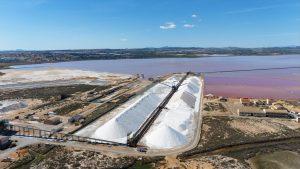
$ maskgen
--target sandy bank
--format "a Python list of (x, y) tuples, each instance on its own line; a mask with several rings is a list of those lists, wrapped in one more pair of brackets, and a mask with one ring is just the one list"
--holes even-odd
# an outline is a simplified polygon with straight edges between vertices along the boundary
[(103, 73), (88, 71), (68, 69), (48, 69), (26, 70), (9, 69), (7, 70), (2, 70), (5, 74), (0, 77), (0, 85), (1, 89), (12, 88), (31, 88), (49, 86), (67, 85), (74, 84), (102, 85), (118, 80), (130, 77), (129, 75), (116, 74), (108, 73)]

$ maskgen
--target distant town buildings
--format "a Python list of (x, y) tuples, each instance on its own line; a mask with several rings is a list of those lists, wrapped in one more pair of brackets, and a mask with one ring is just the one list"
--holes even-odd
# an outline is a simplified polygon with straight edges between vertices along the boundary
[(300, 122), (300, 114), (297, 109), (292, 109), (289, 107), (296, 107), (293, 105), (291, 105), (281, 100), (276, 101), (269, 99), (260, 99), (240, 98), (240, 102), (243, 106), (237, 110), (238, 115), (241, 116), (265, 117), (274, 118), (283, 118), (292, 119), (296, 121), (296, 122)]
[(246, 116), (263, 117), (280, 118), (290, 118), (289, 112), (286, 110), (278, 110), (266, 109), (262, 109), (255, 107), (243, 107), (239, 109), (238, 110), (238, 114), (241, 116)]

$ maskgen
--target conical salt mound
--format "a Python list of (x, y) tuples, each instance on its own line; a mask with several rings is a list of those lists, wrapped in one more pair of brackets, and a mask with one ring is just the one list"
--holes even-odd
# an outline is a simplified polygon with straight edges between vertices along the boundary
[(151, 147), (156, 148), (173, 148), (178, 146), (185, 145), (187, 141), (185, 137), (183, 135), (167, 125), (163, 124), (160, 124), (157, 129), (147, 135), (146, 140), (146, 144)]
[(113, 141), (119, 138), (127, 137), (126, 129), (120, 124), (115, 120), (117, 119), (112, 119), (114, 120), (111, 120), (96, 130), (94, 134), (91, 136), (94, 138), (108, 140)]

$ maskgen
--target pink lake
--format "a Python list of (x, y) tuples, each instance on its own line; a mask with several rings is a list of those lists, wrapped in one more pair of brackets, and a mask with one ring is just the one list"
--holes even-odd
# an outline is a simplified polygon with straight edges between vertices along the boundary
[[(15, 69), (36, 69), (48, 67), (79, 69), (94, 71), (130, 74), (139, 74), (143, 73), (146, 77), (152, 77), (162, 75), (169, 73), (193, 71), (194, 72), (204, 72), (229, 70), (252, 69), (287, 67), (300, 67), (300, 55), (282, 55), (278, 56), (226, 56), (214, 57), (192, 58), (170, 58), (148, 59), (131, 59), (109, 60), (97, 60), (66, 62), (29, 65), (16, 66)], [(300, 99), (300, 69), (295, 68), (293, 69), (260, 71), (225, 73), (206, 74), (205, 83), (205, 93), (211, 93), (216, 95), (236, 97), (276, 98)]]

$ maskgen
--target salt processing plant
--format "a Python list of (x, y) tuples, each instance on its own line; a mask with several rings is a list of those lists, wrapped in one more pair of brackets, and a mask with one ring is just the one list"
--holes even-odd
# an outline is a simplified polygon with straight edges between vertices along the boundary
[[(144, 132), (142, 137), (137, 141), (137, 145), (146, 147), (150, 149), (161, 149), (178, 148), (187, 145), (193, 138), (197, 129), (197, 124), (199, 117), (202, 92), (202, 82), (199, 77), (191, 75), (175, 74), (147, 90), (142, 94), (134, 98), (130, 105), (126, 105), (126, 107), (118, 112), (115, 116), (100, 125), (91, 128), (88, 126), (77, 132), (76, 135), (88, 137), (96, 139), (105, 140), (126, 144), (129, 144), (129, 140), (136, 136), (140, 129), (147, 123), (147, 119), (151, 119), (151, 116), (173, 89), (176, 85), (178, 87), (158, 114), (157, 118), (155, 118), (153, 122), (149, 124), (148, 129)], [(89, 136), (85, 134), (89, 132)]]
[[(77, 74), (70, 74), (71, 70), (66, 72), (60, 70), (50, 69), (36, 72), (26, 71), (24, 77), (21, 69), (13, 74), (20, 74), (20, 78), (12, 79), (9, 70), (2, 78), (7, 79), (3, 85), (7, 91), (11, 91), (15, 95), (21, 95), (20, 99), (11, 99), (8, 94), (5, 100), (0, 103), (1, 110), (6, 112), (1, 113), (3, 127), (6, 131), (12, 131), (23, 137), (28, 137), (37, 141), (46, 142), (75, 147), (85, 147), (86, 149), (115, 151), (119, 153), (146, 155), (159, 155), (189, 150), (196, 146), (200, 136), (202, 120), (201, 109), (204, 85), (202, 75), (193, 73), (175, 73), (153, 78), (146, 79), (142, 76), (123, 75), (119, 74), (99, 73), (83, 71), (73, 71)], [(62, 72), (61, 76), (52, 77), (52, 71)], [(36, 77), (32, 83), (27, 80), (33, 73)], [(41, 92), (36, 92), (35, 86), (40, 86)], [(63, 84), (74, 82), (70, 87)], [(59, 82), (62, 87), (56, 86)], [(19, 85), (7, 85), (15, 83)], [(45, 80), (49, 78), (54, 81)], [(11, 108), (8, 103), (13, 104)]]

